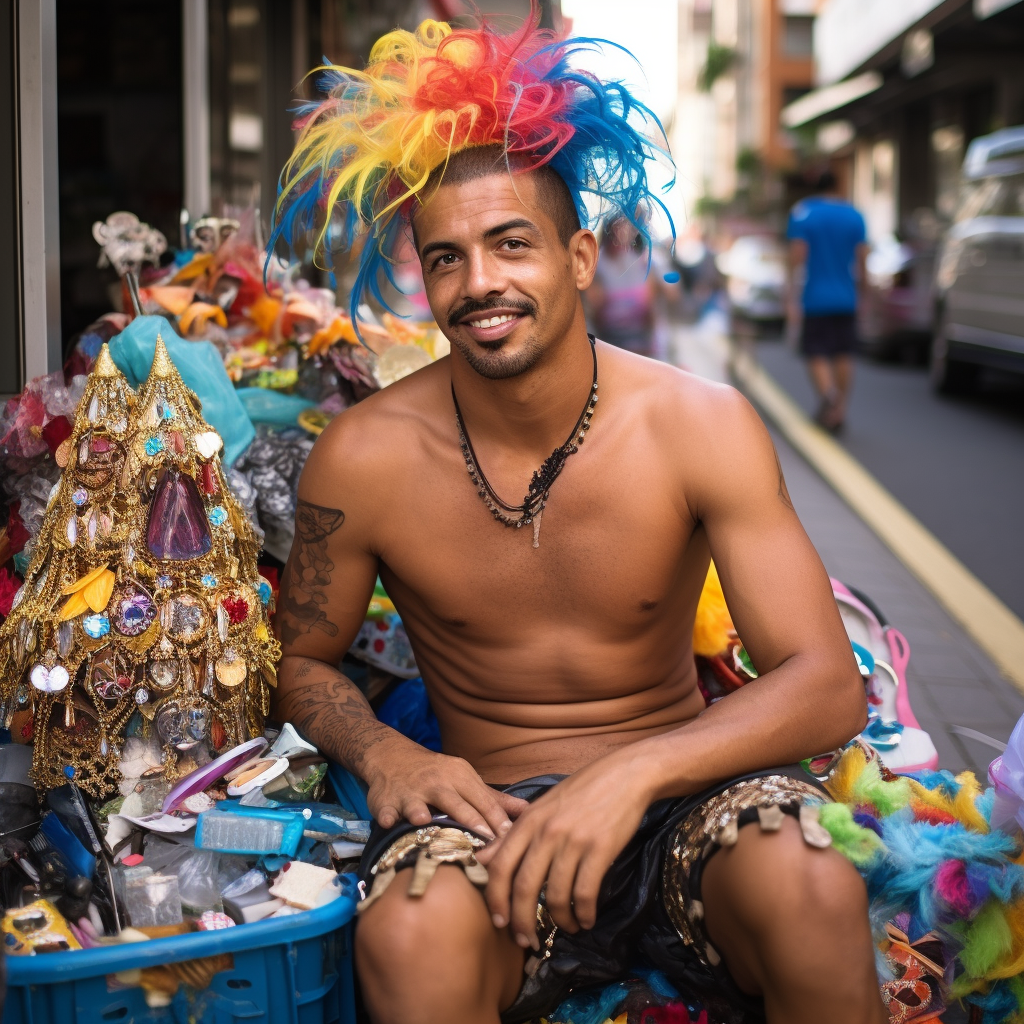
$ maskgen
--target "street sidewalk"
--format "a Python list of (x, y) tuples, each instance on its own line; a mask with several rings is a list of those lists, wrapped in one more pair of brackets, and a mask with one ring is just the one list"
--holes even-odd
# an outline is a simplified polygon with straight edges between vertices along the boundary
[[(1024, 713), (1024, 695), (1004, 679), (996, 665), (938, 603), (935, 598), (769, 422), (793, 503), (829, 574), (868, 594), (909, 641), (911, 655), (907, 676), (911, 703), (922, 728), (931, 734), (940, 758), (940, 766), (956, 773), (970, 768), (984, 784), (988, 764), (999, 751), (976, 735), (1005, 743), (1017, 719)], [(675, 363), (711, 379), (724, 380), (727, 374), (728, 342), (723, 336), (724, 317), (714, 312), (697, 325), (676, 328), (671, 354)]]

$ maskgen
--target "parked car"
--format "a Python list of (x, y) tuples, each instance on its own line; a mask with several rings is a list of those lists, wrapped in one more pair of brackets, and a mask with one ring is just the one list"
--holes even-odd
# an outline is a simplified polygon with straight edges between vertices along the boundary
[(931, 378), (936, 389), (949, 393), (969, 389), (983, 365), (1024, 373), (1024, 126), (1002, 130), (971, 142), (963, 166), (964, 187), (957, 213), (940, 252), (936, 281), (935, 329), (931, 350)]
[(910, 241), (901, 241), (890, 235), (873, 246), (866, 259), (867, 287), (858, 325), (862, 352), (878, 358), (901, 357), (909, 361), (924, 360), (930, 343), (933, 325), (933, 283), (935, 260), (935, 241), (917, 237)]
[(785, 316), (786, 254), (782, 244), (771, 236), (749, 235), (737, 238), (730, 247), (716, 258), (716, 267), (727, 279), (726, 289), (732, 313), (757, 321), (782, 321)]

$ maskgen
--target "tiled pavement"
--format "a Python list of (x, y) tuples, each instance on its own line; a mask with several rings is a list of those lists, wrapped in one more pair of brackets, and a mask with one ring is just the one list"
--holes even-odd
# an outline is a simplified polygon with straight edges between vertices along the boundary
[(997, 668), (877, 537), (777, 432), (772, 431), (795, 508), (830, 574), (869, 595), (896, 628), (906, 636), (911, 652), (907, 678), (911, 702), (921, 726), (931, 734), (940, 758), (940, 766), (956, 773), (966, 768), (977, 771), (981, 780), (996, 750), (986, 744), (954, 732), (953, 727), (965, 727), (1005, 742), (1018, 718), (1024, 713), (1024, 696), (1001, 676)]

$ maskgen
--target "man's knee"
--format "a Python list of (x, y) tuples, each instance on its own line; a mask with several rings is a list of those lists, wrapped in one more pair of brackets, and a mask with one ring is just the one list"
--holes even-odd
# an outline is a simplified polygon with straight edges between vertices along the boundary
[(410, 971), (430, 976), (438, 963), (450, 962), (450, 958), (479, 956), (486, 931), (491, 927), (483, 899), (459, 868), (444, 866), (439, 869), (422, 896), (414, 898), (407, 895), (412, 870), (399, 872), (386, 892), (359, 917), (355, 937), (357, 960), (361, 974), (370, 974), (376, 977), (408, 976)]
[(741, 829), (736, 846), (718, 852), (706, 865), (704, 879), (704, 895), (709, 915), (713, 918), (718, 908), (742, 926), (762, 935), (770, 935), (794, 922), (802, 929), (819, 925), (833, 929), (867, 924), (867, 897), (865, 885), (853, 865), (835, 850), (812, 847), (805, 842), (798, 823), (788, 816), (779, 832), (762, 832), (754, 824)]

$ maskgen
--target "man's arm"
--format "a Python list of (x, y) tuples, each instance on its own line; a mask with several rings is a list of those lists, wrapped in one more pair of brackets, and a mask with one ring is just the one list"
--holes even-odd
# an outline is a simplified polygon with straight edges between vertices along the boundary
[(801, 292), (808, 255), (808, 244), (803, 238), (793, 237), (789, 241), (787, 252), (787, 269), (786, 300), (787, 318), (791, 324), (798, 323), (802, 315), (801, 298)]
[(659, 798), (687, 796), (729, 777), (799, 761), (846, 743), (866, 722), (866, 696), (826, 572), (795, 514), (771, 439), (753, 409), (737, 392), (720, 392), (691, 413), (681, 436), (693, 437), (694, 460), (687, 463), (686, 502), (694, 522), (704, 527), (736, 628), (760, 676), (676, 730), (623, 747), (584, 768), (529, 806), (507, 837), (480, 853), (491, 874), (487, 900), (496, 922), (510, 922), (518, 940), (535, 946), (533, 917), (538, 889), (546, 883), (546, 904), (556, 924), (570, 931), (595, 924), (598, 892), (605, 872), (636, 830), (647, 807)]
[(383, 515), (376, 496), (386, 492), (387, 474), (380, 461), (366, 458), (367, 440), (360, 436), (358, 419), (342, 416), (323, 433), (310, 454), (300, 480), (295, 537), (282, 582), (277, 621), (283, 652), (273, 710), (277, 720), (292, 722), (318, 749), (368, 783), (368, 807), (382, 826), (390, 827), (403, 817), (417, 825), (428, 824), (435, 806), (485, 835), (500, 835), (511, 826), (509, 814), (517, 813), (523, 803), (490, 790), (466, 761), (428, 751), (379, 721), (362, 693), (337, 667), (362, 625), (377, 576), (378, 560), (374, 552), (373, 528)]

